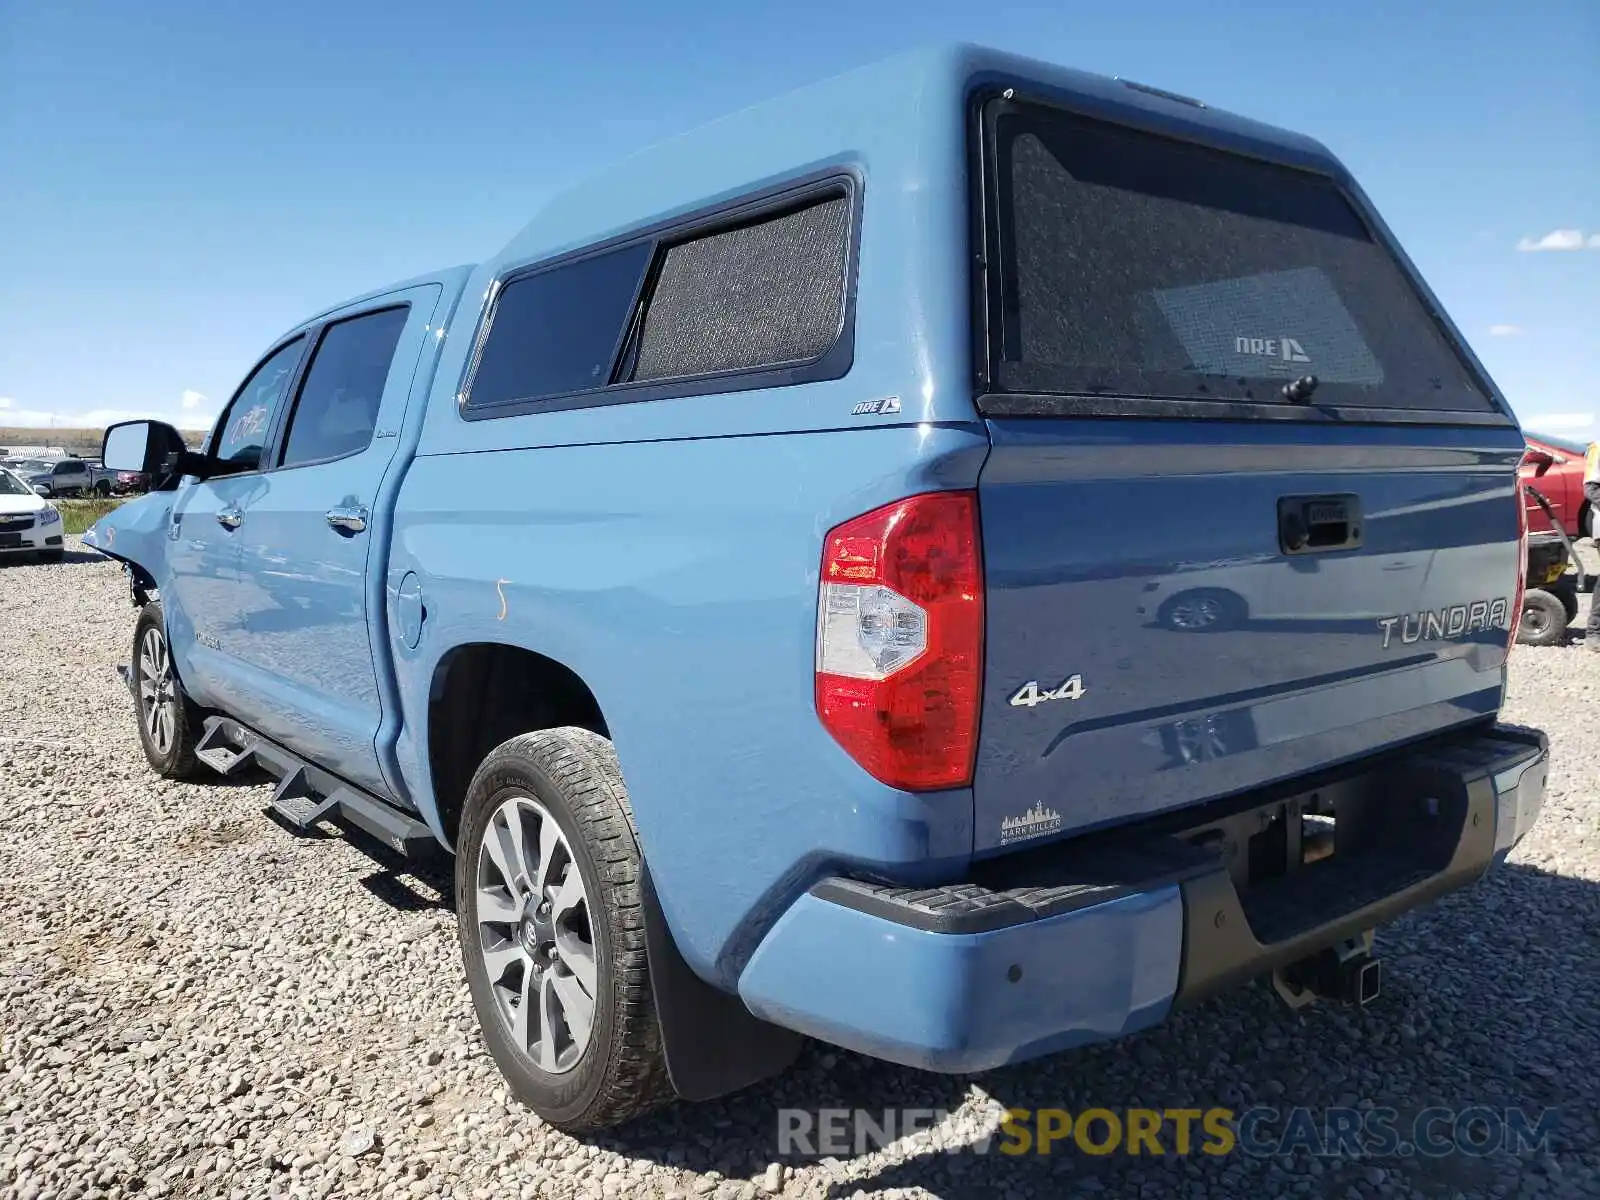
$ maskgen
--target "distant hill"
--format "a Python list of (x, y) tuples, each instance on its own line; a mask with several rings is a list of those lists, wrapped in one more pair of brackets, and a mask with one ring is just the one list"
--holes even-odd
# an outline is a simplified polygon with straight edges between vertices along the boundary
[[(18, 447), (61, 447), (68, 456), (94, 457), (99, 454), (103, 441), (104, 429), (33, 428), (0, 426), (0, 453), (9, 452)], [(183, 430), (182, 435), (191, 447), (199, 449), (209, 430)]]

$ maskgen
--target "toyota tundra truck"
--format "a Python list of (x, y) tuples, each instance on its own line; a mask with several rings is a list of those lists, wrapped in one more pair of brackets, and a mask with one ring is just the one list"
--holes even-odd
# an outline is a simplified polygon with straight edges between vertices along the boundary
[(103, 461), (161, 482), (99, 523), (86, 540), (127, 565), (138, 614), (126, 676), (149, 765), (173, 779), (261, 766), (279, 781), (270, 807), (296, 829), (334, 821), (405, 853), (450, 852), (463, 965), (486, 1046), (518, 1097), (562, 1129), (611, 1127), (667, 1099), (716, 1097), (786, 1068), (805, 1036), (931, 1072), (972, 1073), (1135, 1032), (1206, 995), (1262, 977), (1291, 1000), (1373, 1001), (1380, 988), (1375, 927), (1477, 879), (1526, 834), (1541, 805), (1549, 756), (1543, 734), (1498, 723), (1523, 580), (1522, 436), (1512, 411), (1346, 169), (1321, 144), (1159, 89), (964, 46), (913, 53), (765, 102), (642, 153), (557, 197), (484, 263), (434, 272), (318, 312), (273, 342), (233, 395), (202, 453), (151, 421), (110, 428)]

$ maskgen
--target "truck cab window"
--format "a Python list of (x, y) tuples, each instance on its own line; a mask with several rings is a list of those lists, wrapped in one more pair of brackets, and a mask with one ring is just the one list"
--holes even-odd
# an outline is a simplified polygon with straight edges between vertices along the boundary
[(290, 419), (281, 466), (331, 460), (363, 451), (371, 442), (392, 359), (408, 315), (407, 307), (396, 307), (346, 320), (330, 326), (320, 339)]
[(283, 399), (302, 350), (303, 337), (297, 337), (280, 348), (265, 360), (242, 385), (222, 420), (212, 441), (212, 453), (220, 465), (233, 472), (259, 469), (261, 457), (274, 417)]

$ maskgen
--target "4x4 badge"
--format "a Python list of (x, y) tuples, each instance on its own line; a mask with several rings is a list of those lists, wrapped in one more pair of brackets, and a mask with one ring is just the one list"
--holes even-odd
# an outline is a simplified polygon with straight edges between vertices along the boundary
[(1042, 703), (1055, 700), (1076, 700), (1081, 699), (1085, 691), (1080, 674), (1076, 674), (1052, 689), (1041, 690), (1037, 680), (1030, 680), (1008, 699), (1011, 706), (1030, 708)]

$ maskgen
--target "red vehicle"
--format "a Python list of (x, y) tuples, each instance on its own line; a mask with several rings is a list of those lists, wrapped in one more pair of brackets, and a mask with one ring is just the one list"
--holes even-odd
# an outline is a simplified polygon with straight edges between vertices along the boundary
[[(1595, 515), (1585, 498), (1583, 488), (1584, 461), (1587, 443), (1568, 438), (1525, 434), (1527, 449), (1520, 471), (1522, 482), (1534, 486), (1546, 497), (1568, 535), (1572, 539), (1595, 535)], [(1527, 505), (1529, 533), (1552, 532), (1552, 523), (1540, 506), (1530, 500)]]

